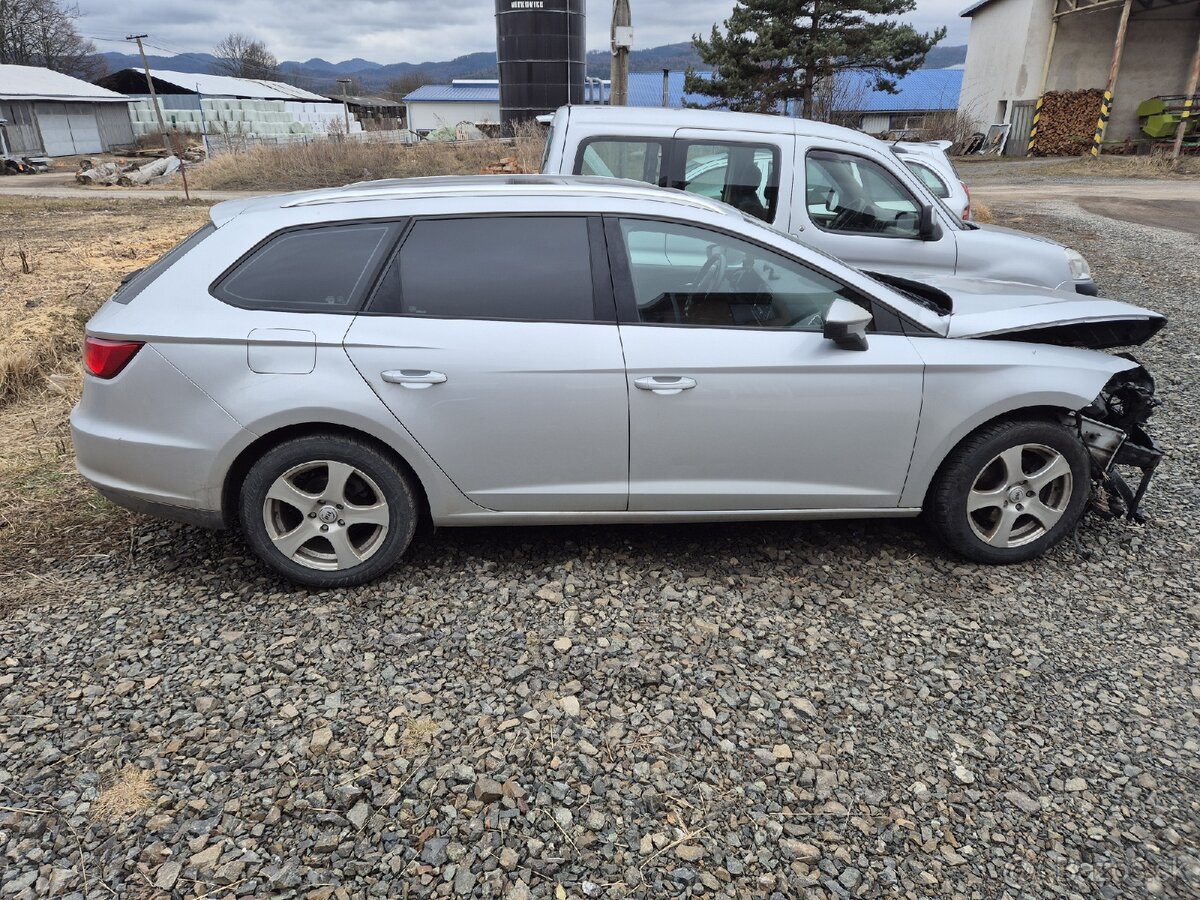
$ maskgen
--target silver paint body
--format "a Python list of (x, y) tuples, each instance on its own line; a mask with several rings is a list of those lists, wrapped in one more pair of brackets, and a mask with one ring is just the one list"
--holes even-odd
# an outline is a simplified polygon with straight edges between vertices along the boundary
[[(540, 176), (529, 179), (473, 178), (378, 182), (329, 191), (225, 203), (213, 209), (214, 231), (127, 304), (108, 301), (87, 326), (92, 336), (147, 342), (127, 367), (110, 381), (86, 375), (83, 397), (70, 417), (80, 471), (107, 496), (125, 505), (211, 526), (232, 523), (229, 474), (240, 454), (299, 428), (354, 430), (390, 447), (413, 469), (437, 525), (818, 518), (917, 514), (940, 462), (965, 435), (990, 419), (1031, 407), (1076, 411), (1093, 400), (1111, 376), (1135, 364), (1104, 353), (1005, 340), (971, 339), (1034, 323), (1157, 317), (1135, 306), (1011, 284), (984, 285), (946, 277), (937, 287), (963, 301), (953, 316), (938, 315), (859, 271), (713, 201), (629, 182)], [(929, 335), (871, 334), (866, 352), (843, 350), (816, 332), (596, 323), (540, 323), (246, 310), (227, 305), (209, 294), (209, 285), (246, 252), (280, 229), (330, 221), (520, 212), (641, 216), (689, 222), (756, 242), (824, 272), (929, 329)], [(657, 391), (650, 387), (679, 378), (695, 386)]]
[[(567, 174), (574, 172), (581, 143), (590, 138), (611, 137), (734, 141), (775, 146), (780, 154), (779, 205), (773, 225), (803, 242), (863, 269), (906, 275), (938, 273), (1018, 282), (1068, 290), (1076, 287), (1064, 247), (1046, 239), (1006, 229), (962, 222), (960, 209), (954, 213), (899, 160), (886, 142), (854, 130), (813, 121), (779, 116), (709, 110), (594, 106), (563, 106), (555, 113), (543, 165), (544, 173)], [(931, 204), (941, 233), (934, 241), (893, 235), (838, 233), (822, 230), (810, 219), (806, 201), (805, 160), (809, 150), (826, 150), (862, 156), (882, 166), (907, 188), (919, 203)], [(1092, 288), (1090, 276), (1079, 283)], [(952, 186), (962, 190), (956, 178)]]

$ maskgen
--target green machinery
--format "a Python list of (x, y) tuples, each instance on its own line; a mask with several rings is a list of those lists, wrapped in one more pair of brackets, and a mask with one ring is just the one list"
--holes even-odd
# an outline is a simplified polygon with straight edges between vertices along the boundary
[(1189, 97), (1184, 95), (1155, 97), (1143, 101), (1137, 108), (1136, 113), (1141, 121), (1142, 130), (1148, 137), (1158, 140), (1174, 138), (1180, 122), (1186, 116), (1188, 123), (1185, 136), (1192, 137), (1196, 136), (1200, 122), (1200, 95)]

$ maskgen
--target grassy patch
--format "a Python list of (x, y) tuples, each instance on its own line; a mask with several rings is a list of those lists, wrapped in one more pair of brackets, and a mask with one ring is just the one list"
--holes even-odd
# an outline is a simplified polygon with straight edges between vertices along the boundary
[(514, 141), (493, 140), (449, 143), (430, 142), (408, 145), (378, 141), (347, 141), (325, 140), (303, 143), (255, 146), (240, 152), (225, 154), (188, 170), (189, 185), (196, 189), (264, 191), (287, 191), (339, 186), (347, 183), (385, 178), (478, 174), (490, 163), (504, 157), (515, 156), (520, 169), (537, 172), (540, 168), (544, 137), (539, 126), (523, 129)]
[(128, 272), (148, 264), (205, 221), (208, 206), (171, 201), (91, 200), (60, 200), (31, 197), (0, 198), (0, 220), (6, 225), (0, 235), (0, 332), (6, 336), (0, 347), (0, 404), (28, 392), (40, 390), (47, 375), (61, 367), (74, 370), (85, 322)]

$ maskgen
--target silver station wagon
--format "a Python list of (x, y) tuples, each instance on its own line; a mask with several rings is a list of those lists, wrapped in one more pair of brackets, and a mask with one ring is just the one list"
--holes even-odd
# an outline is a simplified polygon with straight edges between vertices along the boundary
[[(158, 261), (128, 278), (86, 327), (84, 394), (71, 417), (79, 470), (105, 497), (132, 509), (212, 527), (235, 526), (267, 565), (300, 584), (327, 588), (361, 583), (385, 573), (402, 556), (423, 516), (436, 526), (917, 516), (923, 509), (945, 544), (968, 559), (1005, 564), (1035, 557), (1073, 530), (1094, 492), (1133, 516), (1160, 453), (1142, 428), (1154, 402), (1152, 381), (1135, 360), (1095, 350), (1144, 342), (1164, 324), (1162, 316), (1136, 306), (1024, 285), (931, 276), (920, 281), (864, 274), (718, 201), (634, 182), (567, 176), (492, 177), (384, 181), (219, 204), (207, 225)], [(1135, 486), (1120, 476), (1132, 466), (1143, 474)]]

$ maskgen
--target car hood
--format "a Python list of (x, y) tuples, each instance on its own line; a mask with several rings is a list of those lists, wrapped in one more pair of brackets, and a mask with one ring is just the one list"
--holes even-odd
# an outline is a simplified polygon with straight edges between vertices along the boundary
[(1026, 284), (949, 276), (932, 275), (901, 279), (888, 278), (907, 290), (923, 295), (949, 314), (945, 336), (952, 338), (999, 338), (1098, 349), (1106, 349), (1139, 345), (1153, 337), (1166, 323), (1166, 317), (1159, 313), (1127, 303)]

